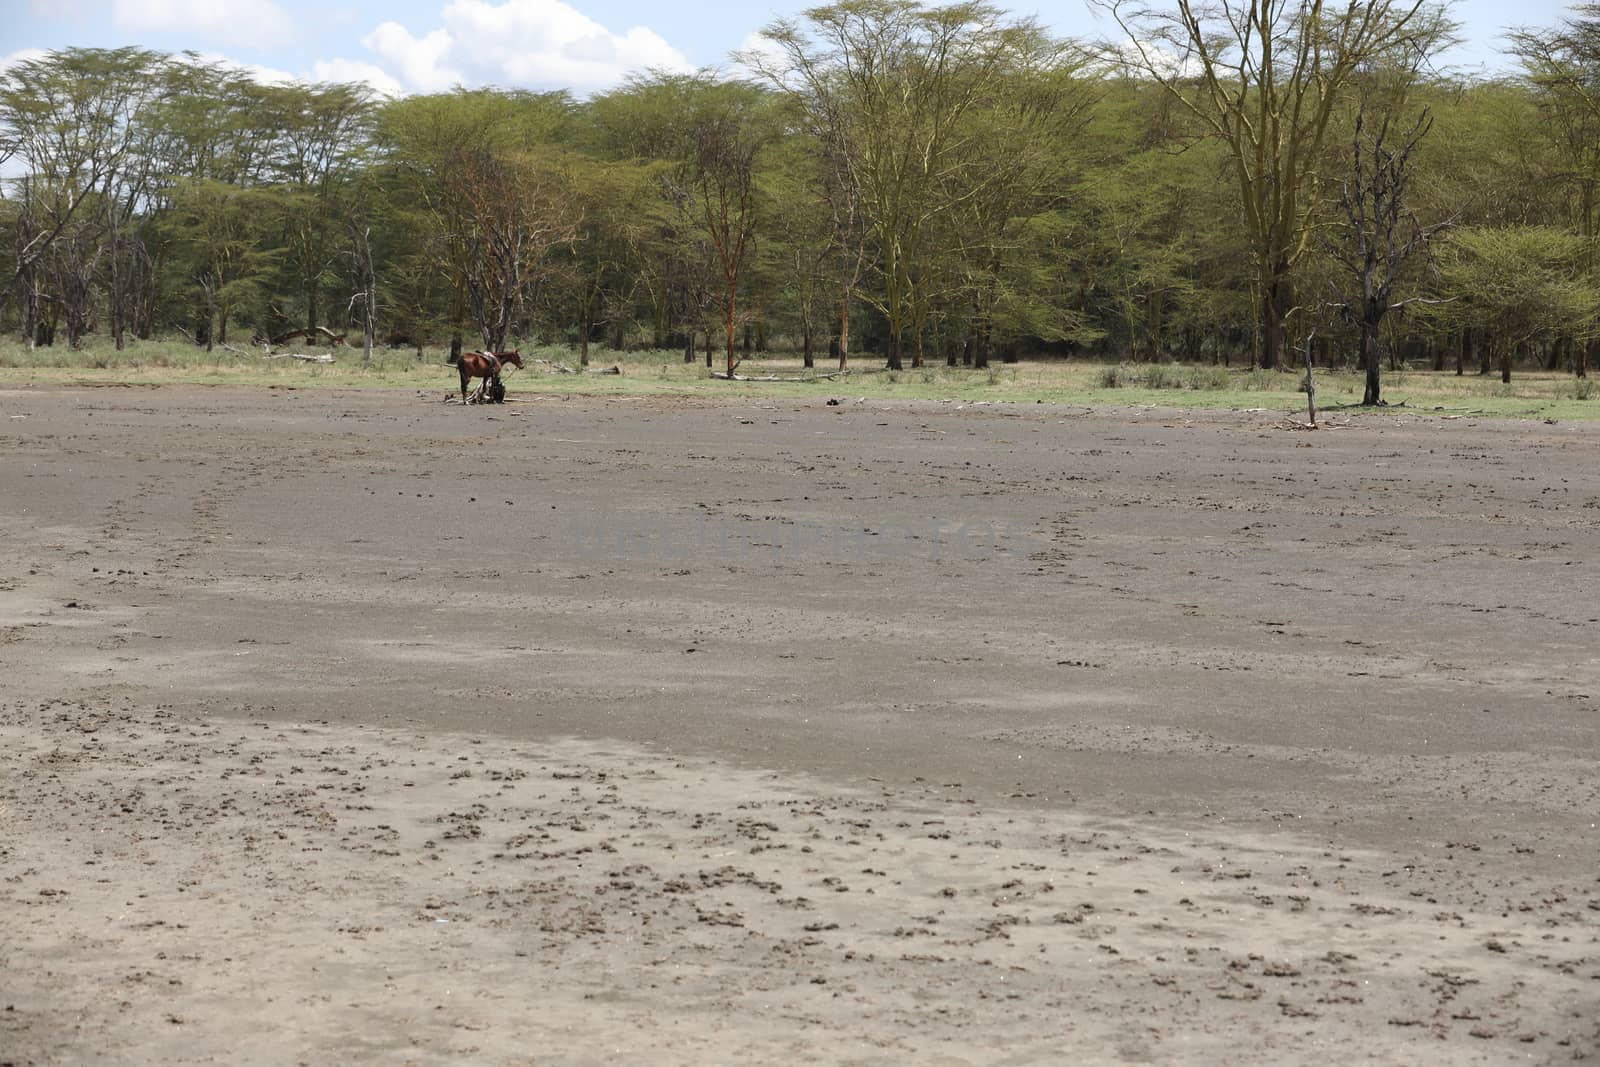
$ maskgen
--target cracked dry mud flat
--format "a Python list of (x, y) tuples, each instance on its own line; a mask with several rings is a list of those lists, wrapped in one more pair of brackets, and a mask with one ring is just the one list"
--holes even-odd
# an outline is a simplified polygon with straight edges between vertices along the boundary
[[(1252, 416), (912, 406), (542, 400), (497, 412), (447, 411), (412, 397), (184, 389), (0, 391), (0, 673), (0, 1063), (439, 1062), (549, 1063), (1570, 1062), (1600, 1057), (1600, 666), (1592, 649), (1600, 605), (1581, 574), (1600, 546), (1600, 438), (1589, 428), (1355, 420), (1309, 447)], [(517, 459), (463, 476), (488, 445)]]

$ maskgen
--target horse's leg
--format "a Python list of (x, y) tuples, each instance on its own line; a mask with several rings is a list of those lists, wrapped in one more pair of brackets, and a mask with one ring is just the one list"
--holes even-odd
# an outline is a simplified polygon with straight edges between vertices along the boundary
[(500, 364), (497, 358), (492, 354), (486, 354), (482, 375), (483, 380), (478, 391), (478, 398), (480, 403), (492, 403), (491, 383), (499, 378)]
[(467, 403), (467, 392), (470, 375), (464, 359), (458, 363), (458, 369), (460, 380), (460, 386), (463, 406)]

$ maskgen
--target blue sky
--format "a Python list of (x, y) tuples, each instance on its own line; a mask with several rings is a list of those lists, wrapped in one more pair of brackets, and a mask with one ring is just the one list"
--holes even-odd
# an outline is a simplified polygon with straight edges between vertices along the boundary
[[(73, 0), (0, 0), (0, 60), (21, 52), (74, 46), (101, 47), (136, 45), (164, 51), (190, 50), (236, 62), (266, 75), (329, 80), (366, 80), (389, 92), (436, 91), (460, 84), (572, 89), (581, 95), (614, 85), (632, 71), (648, 68), (719, 65), (773, 17), (798, 13), (815, 1), (777, 0), (757, 4), (712, 0), (666, 3), (643, 0)], [(1508, 25), (1551, 25), (1567, 8), (1554, 0), (1524, 0), (1514, 5), (1483, 0), (1461, 0), (1452, 7), (1469, 41), (1448, 59), (1453, 65), (1486, 71), (1505, 67), (1500, 37)], [(1010, 8), (1032, 14), (1064, 36), (1110, 36), (1115, 26), (1079, 0)]]

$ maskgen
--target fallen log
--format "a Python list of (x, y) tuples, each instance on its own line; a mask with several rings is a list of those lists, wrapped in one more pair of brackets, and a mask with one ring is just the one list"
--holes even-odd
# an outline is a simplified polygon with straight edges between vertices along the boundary
[(804, 377), (760, 376), (751, 376), (735, 374), (730, 375), (725, 372), (712, 372), (711, 377), (716, 379), (749, 382), (804, 383), (835, 379), (839, 377), (848, 375), (850, 371), (846, 370)]
[(572, 374), (581, 373), (597, 375), (612, 375), (621, 376), (623, 372), (619, 364), (604, 368), (574, 368), (562, 363), (545, 359), (533, 359), (529, 362), (547, 367), (551, 372), (563, 374)]
[(295, 339), (311, 341), (320, 336), (330, 348), (346, 345), (346, 334), (336, 334), (327, 327), (319, 326), (311, 329), (298, 329), (274, 336), (257, 332), (252, 338), (252, 343), (272, 347), (281, 345)]

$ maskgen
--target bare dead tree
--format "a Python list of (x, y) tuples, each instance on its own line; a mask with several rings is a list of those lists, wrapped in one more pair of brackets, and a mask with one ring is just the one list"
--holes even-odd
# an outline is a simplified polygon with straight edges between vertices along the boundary
[(1359, 328), (1362, 367), (1366, 375), (1363, 405), (1381, 405), (1380, 371), (1382, 347), (1381, 327), (1385, 317), (1425, 298), (1395, 299), (1395, 289), (1415, 255), (1426, 250), (1433, 237), (1453, 223), (1448, 218), (1425, 226), (1408, 206), (1409, 189), (1415, 170), (1414, 151), (1432, 128), (1433, 119), (1426, 107), (1406, 131), (1397, 133), (1388, 114), (1383, 115), (1374, 131), (1369, 132), (1367, 108), (1364, 103), (1357, 116), (1349, 172), (1341, 184), (1339, 202), (1343, 217), (1342, 240), (1330, 241), (1330, 253), (1346, 270), (1344, 287), (1335, 286), (1339, 298), (1335, 303), (1345, 318)]
[(352, 217), (346, 221), (355, 276), (358, 286), (350, 300), (350, 310), (359, 309), (363, 327), (363, 362), (369, 362), (372, 354), (377, 306), (375, 270), (370, 238), (372, 231)]
[(449, 173), (465, 206), (466, 294), (487, 350), (500, 351), (518, 314), (538, 301), (552, 272), (551, 250), (577, 240), (582, 208), (555, 174), (524, 159), (498, 158), (482, 151), (458, 155)]
[(41, 260), (53, 294), (59, 302), (69, 345), (75, 349), (81, 347), (84, 339), (94, 328), (96, 285), (101, 260), (106, 250), (97, 226), (80, 221), (57, 236)]
[(24, 343), (29, 350), (36, 348), (40, 306), (38, 250), (47, 246), (33, 200), (27, 196), (27, 184), (24, 178), (23, 186), (24, 194), (20, 201), (15, 224), (15, 272), (6, 290), (6, 295), (20, 286), (20, 317)]

